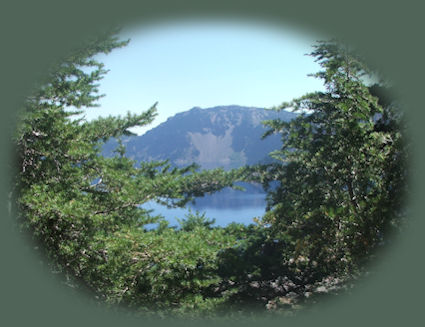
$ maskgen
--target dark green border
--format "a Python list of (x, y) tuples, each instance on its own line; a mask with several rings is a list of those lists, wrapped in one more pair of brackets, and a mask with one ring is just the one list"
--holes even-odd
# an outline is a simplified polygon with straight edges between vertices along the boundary
[[(329, 1), (306, 0), (272, 2), (268, 1), (159, 1), (152, 2), (123, 0), (111, 2), (96, 0), (84, 0), (57, 1), (2, 1), (0, 5), (0, 49), (1, 155), (1, 224), (0, 228), (1, 252), (0, 320), (3, 326), (110, 326), (144, 325), (148, 322), (105, 312), (63, 287), (42, 271), (36, 260), (14, 229), (13, 220), (7, 212), (8, 176), (7, 165), (10, 154), (8, 140), (13, 129), (14, 113), (36, 77), (40, 75), (50, 62), (88, 32), (109, 22), (128, 23), (148, 23), (189, 18), (210, 18), (266, 22), (307, 31), (337, 34), (366, 50), (371, 62), (378, 66), (393, 79), (410, 115), (411, 130), (414, 141), (423, 139), (422, 106), (424, 93), (423, 34), (425, 29), (421, 1)], [(423, 147), (419, 140), (414, 148), (414, 164), (411, 169), (413, 186), (411, 200), (412, 217), (405, 235), (384, 259), (374, 267), (378, 272), (377, 277), (362, 283), (354, 296), (338, 299), (319, 308), (317, 313), (288, 321), (293, 326), (303, 325), (344, 326), (398, 326), (422, 321), (424, 262), (422, 234), (424, 230), (423, 211)], [(270, 321), (264, 324), (280, 324), (284, 321)]]

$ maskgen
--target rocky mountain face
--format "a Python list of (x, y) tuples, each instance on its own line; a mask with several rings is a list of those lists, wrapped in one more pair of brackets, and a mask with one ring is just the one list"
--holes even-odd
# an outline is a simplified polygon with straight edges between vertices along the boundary
[[(195, 162), (205, 169), (210, 169), (221, 167), (228, 169), (239, 167), (243, 165), (270, 161), (268, 154), (272, 151), (279, 148), (281, 144), (279, 136), (273, 135), (261, 141), (261, 137), (266, 130), (261, 121), (278, 118), (288, 121), (297, 115), (288, 111), (277, 112), (259, 108), (235, 106), (219, 106), (211, 108), (203, 109), (196, 107), (188, 111), (177, 114), (155, 128), (147, 132), (143, 135), (124, 138), (123, 142), (126, 147), (126, 155), (137, 161), (163, 160), (169, 159), (171, 164), (181, 167)], [(110, 140), (104, 147), (103, 155), (110, 155), (117, 144), (116, 140)]]

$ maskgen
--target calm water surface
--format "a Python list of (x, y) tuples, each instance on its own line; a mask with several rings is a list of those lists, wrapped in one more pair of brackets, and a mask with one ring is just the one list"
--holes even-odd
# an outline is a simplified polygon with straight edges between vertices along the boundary
[[(214, 218), (215, 222), (214, 226), (225, 226), (232, 222), (242, 223), (247, 225), (253, 222), (253, 217), (261, 217), (265, 212), (265, 193), (253, 193), (231, 190), (224, 190), (217, 193), (196, 199), (194, 204), (189, 203), (186, 208), (174, 208), (170, 209), (155, 202), (151, 202), (145, 203), (142, 207), (146, 209), (153, 209), (152, 215), (162, 215), (170, 224), (170, 226), (179, 226), (177, 218), (182, 219), (189, 213), (189, 207), (194, 214), (198, 210), (201, 214), (205, 212), (205, 217), (210, 218)], [(157, 224), (152, 224), (145, 226), (148, 228), (154, 228)]]

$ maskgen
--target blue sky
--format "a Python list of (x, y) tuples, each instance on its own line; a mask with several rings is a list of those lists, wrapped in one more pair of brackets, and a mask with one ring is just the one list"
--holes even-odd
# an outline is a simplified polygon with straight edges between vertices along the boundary
[(115, 50), (110, 54), (97, 57), (110, 71), (101, 82), (99, 92), (107, 95), (99, 101), (100, 107), (87, 110), (86, 117), (89, 121), (97, 116), (122, 115), (128, 111), (135, 112), (144, 111), (157, 102), (158, 116), (152, 124), (146, 127), (133, 129), (136, 133), (141, 134), (179, 112), (188, 110), (196, 106), (203, 108), (231, 104), (260, 107), (272, 107), (310, 91), (323, 90), (322, 82), (306, 75), (318, 71), (319, 67), (312, 57), (304, 55), (312, 50), (311, 46), (318, 37), (298, 33), (293, 29), (284, 30), (280, 28), (249, 23), (233, 22), (193, 22), (174, 23), (122, 30), (122, 37), (132, 39), (127, 47)]

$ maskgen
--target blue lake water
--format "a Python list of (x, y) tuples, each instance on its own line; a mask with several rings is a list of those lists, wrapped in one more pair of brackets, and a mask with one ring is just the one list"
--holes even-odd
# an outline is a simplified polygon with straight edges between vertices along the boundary
[[(179, 226), (177, 219), (184, 219), (189, 212), (189, 207), (194, 214), (198, 210), (200, 214), (205, 213), (206, 218), (215, 219), (215, 226), (225, 226), (232, 222), (242, 223), (247, 225), (253, 222), (254, 217), (260, 217), (264, 216), (266, 203), (264, 193), (254, 193), (232, 190), (223, 190), (223, 191), (210, 195), (195, 199), (195, 204), (190, 203), (184, 208), (168, 208), (152, 201), (144, 204), (143, 208), (153, 210), (152, 215), (162, 215), (170, 224), (170, 226)], [(152, 224), (145, 226), (148, 228), (154, 228), (157, 224)]]

